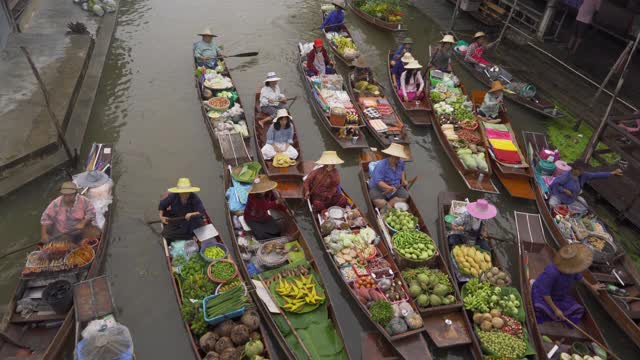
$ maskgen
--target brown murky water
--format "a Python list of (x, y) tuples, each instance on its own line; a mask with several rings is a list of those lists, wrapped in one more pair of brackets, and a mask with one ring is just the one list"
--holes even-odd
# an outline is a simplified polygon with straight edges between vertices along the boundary
[[(246, 110), (251, 108), (254, 91), (268, 71), (276, 71), (282, 79), (281, 87), (288, 96), (300, 96), (292, 108), (306, 159), (316, 159), (323, 150), (339, 148), (313, 117), (301, 83), (296, 64), (298, 42), (311, 40), (319, 35), (320, 14), (318, 2), (310, 0), (267, 2), (244, 0), (229, 2), (192, 1), (188, 3), (156, 0), (121, 0), (118, 25), (85, 141), (115, 143), (115, 180), (117, 184), (113, 228), (106, 269), (112, 280), (115, 299), (121, 311), (121, 319), (132, 331), (138, 356), (142, 359), (191, 359), (191, 351), (167, 273), (159, 238), (143, 222), (156, 216), (157, 197), (179, 177), (186, 176), (203, 189), (201, 195), (221, 234), (228, 234), (224, 217), (221, 157), (214, 150), (202, 119), (194, 86), (191, 47), (198, 31), (210, 25), (228, 54), (259, 50), (259, 57), (227, 60)], [(425, 219), (435, 236), (437, 194), (442, 191), (467, 192), (471, 200), (483, 195), (468, 191), (444, 153), (433, 132), (428, 129), (412, 129), (414, 161), (408, 167), (409, 177), (420, 176), (420, 182), (412, 189)], [(54, 197), (63, 175), (59, 171), (30, 185), (0, 201), (3, 212), (0, 222), (3, 248), (36, 240), (39, 216), (47, 201)], [(360, 358), (360, 335), (372, 327), (359, 315), (359, 308), (347, 301), (344, 287), (337, 283), (317, 243), (308, 214), (302, 209), (296, 213), (323, 271), (326, 284), (345, 334), (347, 347), (353, 358)], [(385, 66), (387, 50), (395, 47), (396, 35), (378, 31), (351, 14), (346, 19), (360, 50), (374, 68), (374, 73), (383, 84), (388, 83)], [(514, 199), (506, 195), (484, 195), (499, 207), (500, 214), (491, 226), (491, 232), (501, 239), (499, 253), (515, 272), (517, 248), (512, 234), (515, 230), (513, 210), (536, 212), (535, 203)], [(411, 7), (407, 9), (409, 34), (417, 41), (414, 55), (426, 59), (426, 45), (439, 39), (439, 30), (430, 18)], [(357, 153), (338, 151), (346, 162), (341, 168), (342, 184), (361, 206), (365, 206), (357, 175)], [(0, 264), (0, 288), (3, 302), (8, 302), (24, 259), (20, 254), (3, 260)], [(509, 109), (517, 132), (524, 129), (542, 131), (544, 121), (511, 103)], [(614, 349), (626, 342), (619, 329), (608, 327), (606, 333)], [(481, 85), (461, 68), (457, 71), (469, 90)], [(465, 358), (463, 353), (436, 351), (437, 358)], [(602, 324), (609, 319), (602, 313)]]

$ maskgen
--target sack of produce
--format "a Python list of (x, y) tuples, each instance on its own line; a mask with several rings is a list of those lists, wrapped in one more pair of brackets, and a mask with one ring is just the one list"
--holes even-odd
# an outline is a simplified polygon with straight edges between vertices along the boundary
[(79, 360), (100, 359), (115, 359), (124, 360), (133, 358), (133, 340), (127, 327), (118, 323), (114, 324), (101, 331), (93, 332), (78, 343), (76, 351)]

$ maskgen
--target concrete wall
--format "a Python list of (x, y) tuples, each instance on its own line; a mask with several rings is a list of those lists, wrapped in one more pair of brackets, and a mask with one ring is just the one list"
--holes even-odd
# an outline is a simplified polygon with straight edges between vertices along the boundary
[(8, 13), (8, 9), (5, 0), (0, 0), (0, 49), (4, 47), (8, 36), (12, 29), (10, 22), (10, 14)]

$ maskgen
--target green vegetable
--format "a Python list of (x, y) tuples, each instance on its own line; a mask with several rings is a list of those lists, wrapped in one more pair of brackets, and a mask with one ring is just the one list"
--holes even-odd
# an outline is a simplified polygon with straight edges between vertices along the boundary
[(221, 258), (225, 256), (225, 251), (221, 248), (217, 246), (210, 246), (204, 250), (204, 254), (207, 258), (212, 259), (216, 259)]
[(489, 331), (477, 330), (477, 334), (483, 346), (492, 353), (498, 356), (516, 359), (522, 358), (526, 355), (527, 349), (527, 342), (523, 338), (498, 331)]
[(382, 326), (386, 326), (392, 319), (394, 314), (392, 305), (388, 302), (384, 300), (379, 300), (374, 302), (369, 309), (371, 316), (372, 320), (382, 325)]
[(244, 290), (240, 287), (236, 287), (217, 296), (209, 300), (206, 304), (206, 311), (208, 319), (227, 314), (245, 307), (248, 303), (248, 298), (244, 294)]
[(189, 278), (186, 278), (182, 283), (182, 295), (184, 299), (191, 299), (200, 301), (207, 296), (214, 294), (216, 286), (216, 284), (212, 283), (209, 278), (205, 275), (201, 274), (196, 274)]
[(411, 296), (421, 308), (438, 305), (430, 304), (430, 295), (436, 295), (442, 304), (450, 304), (455, 302), (455, 298), (451, 294), (453, 291), (453, 287), (450, 281), (448, 274), (436, 269), (430, 269), (426, 267), (419, 267), (402, 271), (402, 277), (410, 284), (409, 292)]
[(405, 211), (401, 211), (394, 208), (385, 214), (385, 220), (389, 226), (398, 231), (412, 230), (416, 229), (418, 222), (418, 218), (409, 212)]
[(206, 272), (207, 262), (199, 256), (191, 256), (187, 262), (181, 269), (180, 273), (183, 279), (187, 279), (197, 274), (202, 274), (203, 276)]
[(257, 340), (252, 340), (246, 343), (244, 347), (244, 351), (246, 356), (250, 359), (253, 359), (264, 351), (264, 346), (262, 342), (262, 341), (255, 339)]
[(393, 235), (393, 245), (395, 250), (403, 257), (414, 261), (424, 261), (434, 256), (436, 252), (434, 243), (430, 236), (420, 231), (414, 230), (410, 230), (406, 231), (399, 231)]
[(182, 315), (184, 320), (190, 325), (190, 329), (197, 338), (204, 334), (207, 330), (207, 325), (203, 318), (201, 308), (202, 310), (201, 302), (193, 303), (189, 301), (184, 301), (181, 308)]
[(240, 279), (236, 278), (236, 279), (230, 281), (221, 286), (219, 290), (219, 293), (222, 293), (227, 291), (231, 289), (236, 287), (241, 286), (242, 283), (241, 283)]
[(463, 286), (464, 292), (463, 301), (465, 309), (475, 312), (485, 313), (491, 311), (491, 296), (495, 295), (492, 290), (493, 286), (487, 282), (480, 282), (478, 278), (472, 278)]
[(236, 269), (234, 264), (226, 261), (217, 261), (211, 265), (211, 274), (213, 278), (220, 280), (227, 280), (233, 277), (236, 273)]

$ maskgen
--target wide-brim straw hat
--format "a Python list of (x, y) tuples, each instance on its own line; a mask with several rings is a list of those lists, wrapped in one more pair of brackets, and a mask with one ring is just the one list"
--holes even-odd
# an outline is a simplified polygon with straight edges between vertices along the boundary
[(593, 259), (593, 252), (586, 245), (578, 243), (574, 243), (563, 246), (555, 255), (553, 259), (553, 262), (560, 272), (567, 274), (573, 274), (580, 273), (586, 270), (591, 266)]
[(455, 39), (454, 39), (453, 35), (452, 35), (446, 34), (448, 35), (444, 35), (444, 37), (439, 41), (442, 43), (450, 43), (454, 44), (455, 43)]
[(414, 60), (412, 61), (406, 65), (405, 64), (405, 69), (421, 69), (423, 66), (416, 60)]
[(278, 81), (282, 79), (277, 76), (276, 72), (270, 72), (266, 74), (268, 75), (264, 81), (265, 84), (269, 82)]
[(218, 36), (212, 33), (211, 28), (207, 27), (201, 32), (196, 35), (203, 36), (209, 36), (216, 37)]
[(475, 218), (482, 220), (485, 220), (493, 218), (497, 215), (497, 209), (495, 206), (484, 199), (480, 199), (476, 201), (468, 204), (467, 204), (466, 208), (468, 213)]
[(278, 121), (278, 119), (282, 118), (283, 117), (287, 117), (291, 120), (292, 118), (287, 109), (279, 109), (276, 114), (276, 115), (273, 120), (274, 123)]
[(484, 32), (480, 31), (481, 32), (476, 32), (473, 37), (474, 40), (481, 37), (485, 37), (487, 35)]
[(319, 165), (335, 165), (342, 164), (345, 162), (337, 155), (336, 151), (323, 151), (322, 155), (321, 156), (315, 163)]
[(196, 192), (201, 191), (199, 187), (192, 186), (192, 185), (189, 178), (179, 178), (176, 187), (169, 188), (167, 192), (174, 193), (183, 193)]
[(415, 60), (411, 53), (407, 52), (401, 57), (401, 61), (405, 63), (408, 63)]
[(406, 37), (402, 40), (402, 44), (413, 44), (414, 42), (412, 38), (410, 37)]
[(392, 143), (390, 146), (383, 150), (382, 149), (382, 153), (392, 156), (400, 158), (404, 160), (407, 160), (408, 158), (405, 147), (404, 145), (396, 143)]
[(109, 181), (109, 176), (103, 172), (95, 170), (84, 172), (73, 176), (73, 181), (80, 187), (97, 187), (103, 185)]
[(360, 56), (354, 60), (352, 64), (356, 67), (361, 68), (367, 68), (368, 66), (366, 62), (362, 56)]
[(270, 179), (267, 175), (261, 174), (253, 180), (253, 184), (249, 192), (249, 193), (253, 194), (258, 193), (263, 193), (272, 190), (276, 188), (278, 184), (274, 181)]
[(68, 181), (63, 183), (60, 189), (60, 194), (65, 195), (73, 194), (77, 193), (78, 189), (77, 185), (73, 182), (72, 181)]
[(344, 10), (345, 9), (345, 5), (344, 1), (338, 0), (336, 0), (330, 3)]
[(502, 81), (496, 80), (492, 82), (489, 92), (501, 91), (505, 89), (501, 82)]

